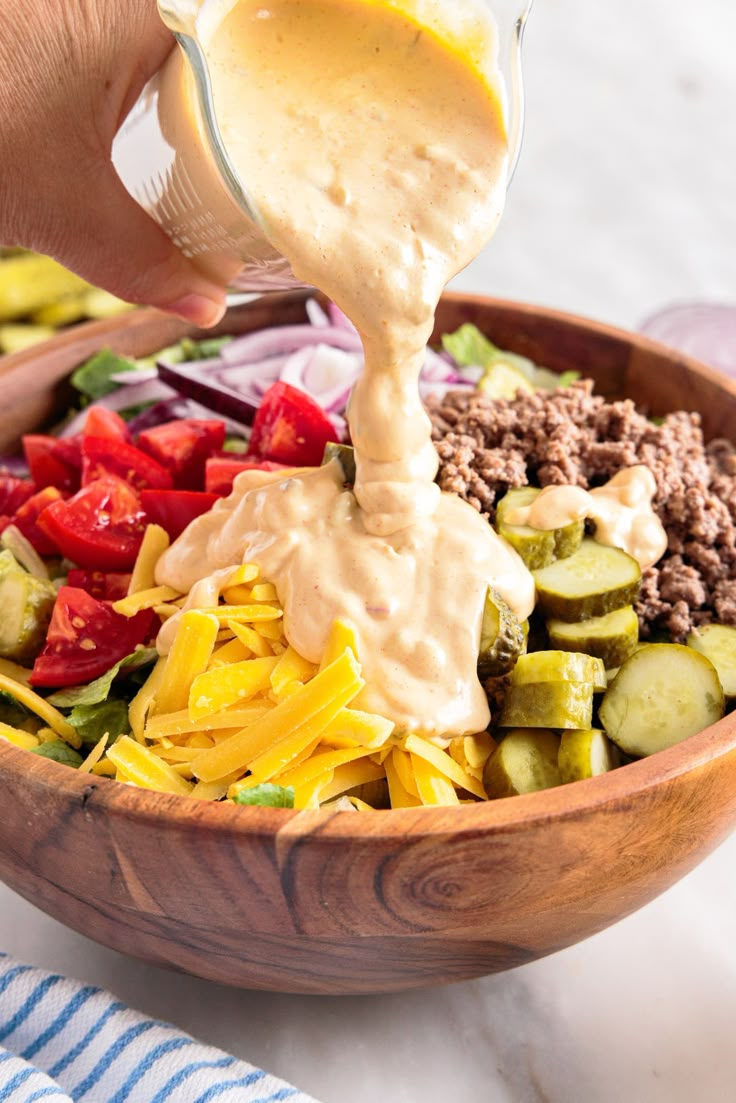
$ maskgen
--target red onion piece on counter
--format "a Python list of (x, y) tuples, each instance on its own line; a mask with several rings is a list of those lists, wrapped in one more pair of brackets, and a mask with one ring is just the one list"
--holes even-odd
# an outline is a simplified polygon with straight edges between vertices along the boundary
[(683, 303), (663, 310), (649, 317), (641, 326), (641, 331), (648, 336), (732, 376), (736, 376), (736, 305), (712, 303)]

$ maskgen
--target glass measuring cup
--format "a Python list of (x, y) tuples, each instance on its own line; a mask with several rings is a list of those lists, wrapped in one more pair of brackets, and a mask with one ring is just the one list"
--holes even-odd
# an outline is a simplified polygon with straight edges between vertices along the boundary
[[(147, 85), (116, 138), (113, 149), (113, 162), (129, 192), (166, 232), (175, 244), (212, 278), (240, 291), (259, 292), (299, 287), (286, 259), (272, 246), (247, 186), (234, 168), (218, 124), (207, 61), (207, 40), (218, 23), (239, 0), (159, 0), (159, 14), (178, 40), (162, 68)], [(520, 0), (386, 0), (387, 4), (411, 16), (446, 39), (463, 41), (481, 17), (487, 20), (489, 10), (497, 25), (499, 66), (509, 138), (509, 180), (518, 159), (523, 125), (523, 92), (520, 45), (532, 0), (527, 0), (519, 14)]]

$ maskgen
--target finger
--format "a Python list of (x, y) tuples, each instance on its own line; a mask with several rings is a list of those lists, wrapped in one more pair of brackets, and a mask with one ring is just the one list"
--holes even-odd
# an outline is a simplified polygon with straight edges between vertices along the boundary
[(95, 171), (93, 183), (86, 191), (84, 204), (77, 204), (72, 218), (63, 228), (57, 227), (57, 239), (47, 251), (90, 282), (129, 302), (154, 306), (179, 316), (199, 326), (208, 327), (219, 321), (225, 310), (225, 290), (180, 253), (154, 221), (129, 195), (109, 162)]

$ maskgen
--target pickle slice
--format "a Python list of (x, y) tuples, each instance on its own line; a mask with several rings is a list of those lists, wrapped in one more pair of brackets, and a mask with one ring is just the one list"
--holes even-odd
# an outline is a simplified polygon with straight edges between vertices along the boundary
[(31, 575), (17, 562), (11, 551), (6, 549), (0, 552), (0, 635), (0, 657), (31, 665), (44, 643), (56, 596), (56, 590), (51, 582)]
[(585, 521), (582, 519), (555, 530), (555, 554), (557, 559), (563, 559), (572, 555), (580, 549), (584, 538), (585, 530)]
[(644, 757), (674, 745), (721, 719), (725, 710), (725, 699), (718, 673), (710, 660), (690, 647), (677, 644), (649, 644), (641, 647), (624, 663), (603, 697), (599, 712), (600, 720), (608, 735), (624, 753), (637, 757)]
[(500, 798), (538, 791), (560, 785), (561, 779), (558, 763), (560, 740), (559, 736), (546, 729), (510, 730), (485, 764), (483, 780), (487, 795), (492, 799)]
[(729, 698), (736, 698), (736, 628), (718, 624), (711, 624), (702, 627), (689, 635), (686, 644), (710, 660), (716, 669), (725, 694)]
[(603, 616), (573, 623), (553, 619), (546, 622), (550, 643), (557, 648), (567, 651), (583, 652), (600, 659), (607, 670), (621, 665), (634, 651), (638, 643), (639, 631), (638, 617), (632, 606), (628, 605)]
[(506, 691), (498, 726), (509, 728), (530, 728), (547, 727), (561, 730), (591, 728), (593, 708), (593, 686), (590, 682), (562, 681), (548, 681), (521, 685), (510, 685)]
[(576, 553), (534, 572), (539, 607), (547, 618), (563, 620), (568, 622), (603, 616), (636, 600), (641, 586), (641, 568), (636, 560), (620, 549), (599, 543), (591, 538), (585, 538)]
[(325, 446), (322, 461), (322, 465), (329, 463), (332, 459), (337, 459), (342, 467), (345, 483), (348, 486), (354, 486), (356, 475), (355, 452), (352, 446), (335, 442), (328, 442)]
[(517, 552), (529, 570), (535, 570), (546, 566), (554, 562), (556, 557), (556, 537), (555, 530), (542, 530), (527, 526), (506, 524), (505, 517), (510, 510), (531, 505), (540, 492), (538, 488), (526, 486), (512, 489), (498, 502), (496, 513), (496, 530)]
[(497, 505), (496, 526), (498, 533), (513, 546), (530, 570), (536, 570), (553, 563), (556, 559), (568, 557), (578, 550), (582, 542), (584, 534), (584, 520), (579, 520), (558, 529), (538, 529), (531, 526), (511, 525), (505, 519), (510, 511), (517, 508), (530, 506), (541, 492), (539, 488), (526, 486), (509, 490)]
[(511, 681), (513, 685), (547, 682), (574, 682), (589, 683), (597, 690), (605, 690), (607, 686), (604, 664), (599, 658), (580, 652), (561, 650), (534, 651), (520, 656), (514, 668)]
[(600, 775), (618, 767), (621, 763), (620, 754), (617, 747), (608, 739), (604, 732), (598, 729), (568, 730), (563, 732), (561, 737), (558, 762), (562, 782), (567, 783)]
[(495, 590), (488, 589), (484, 608), (478, 664), (478, 672), (481, 678), (500, 676), (508, 673), (524, 650), (526, 645), (526, 639), (522, 626), (512, 611)]

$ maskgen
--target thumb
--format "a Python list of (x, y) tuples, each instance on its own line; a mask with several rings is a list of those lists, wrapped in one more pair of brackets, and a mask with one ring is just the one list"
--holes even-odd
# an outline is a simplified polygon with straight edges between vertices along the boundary
[(92, 283), (127, 301), (157, 307), (201, 327), (212, 326), (222, 318), (226, 307), (226, 296), (224, 287), (212, 281), (176, 248), (163, 231), (127, 192), (110, 161), (95, 169), (84, 204), (76, 203), (67, 207), (65, 213), (74, 212), (66, 225), (56, 225), (54, 257)]

